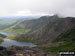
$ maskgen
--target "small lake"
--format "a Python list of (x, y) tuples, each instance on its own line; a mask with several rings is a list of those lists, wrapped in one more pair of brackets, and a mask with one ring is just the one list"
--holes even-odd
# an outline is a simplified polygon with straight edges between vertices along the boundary
[(8, 39), (4, 39), (4, 40), (1, 44), (1, 46), (8, 47), (15, 45), (16, 46), (22, 46), (20, 47), (26, 46), (31, 47), (35, 47), (37, 46), (31, 43), (24, 42), (20, 42), (13, 40)]
[(16, 34), (17, 33), (12, 33), (0, 32), (0, 34), (2, 34), (6, 36), (8, 36)]
[[(0, 46), (7, 47), (14, 46), (12, 45), (17, 46), (21, 46), (21, 47), (25, 46), (32, 47), (36, 47), (36, 45), (28, 42), (21, 42), (13, 40), (8, 39), (4, 39), (4, 40), (1, 44)], [(8, 36), (10, 35), (14, 35), (14, 33), (10, 33), (0, 32), (0, 34), (2, 34)]]

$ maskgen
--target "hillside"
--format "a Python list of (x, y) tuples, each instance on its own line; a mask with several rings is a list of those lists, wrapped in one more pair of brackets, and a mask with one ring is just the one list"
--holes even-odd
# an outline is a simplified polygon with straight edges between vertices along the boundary
[(11, 26), (17, 21), (19, 20), (19, 17), (0, 17), (0, 30), (3, 30), (10, 27)]
[[(64, 18), (60, 18), (56, 16), (49, 17), (47, 16), (48, 17), (44, 16), (44, 17), (39, 18), (41, 19), (30, 20), (21, 22), (19, 25), (16, 25), (19, 29), (21, 25), (22, 26), (21, 24), (24, 24), (25, 26), (24, 30), (29, 29), (31, 30), (31, 32), (27, 34), (19, 36), (18, 38), (14, 38), (17, 39), (19, 41), (28, 41), (38, 44), (45, 44), (49, 43), (54, 42), (57, 38), (58, 37), (65, 33), (65, 32), (74, 28), (75, 30), (75, 18), (70, 17)], [(15, 27), (13, 27), (13, 29), (18, 29)]]
[(14, 27), (21, 22), (22, 22), (22, 20), (18, 20), (18, 21), (12, 24), (8, 27), (2, 30), (0, 30), (0, 32), (4, 32), (13, 33), (17, 33), (23, 30), (18, 29), (17, 30), (15, 29), (11, 29)]
[[(14, 33), (18, 33), (25, 34), (31, 32), (43, 26), (43, 25), (47, 25), (45, 24), (49, 23), (49, 21), (57, 17), (56, 15), (54, 16), (44, 16), (37, 19), (25, 20), (20, 20), (14, 25), (9, 28), (6, 29), (2, 31), (5, 32)], [(45, 18), (46, 18), (46, 19), (45, 20)], [(9, 30), (10, 30), (10, 31), (9, 32)]]
[[(25, 37), (28, 38), (29, 41), (40, 44), (46, 44), (50, 42), (53, 42), (54, 40), (65, 32), (73, 28), (75, 28), (75, 23), (74, 25), (75, 21), (74, 23), (73, 21), (75, 18), (69, 18), (71, 17), (67, 18), (60, 18), (54, 19), (51, 21), (46, 25), (45, 25), (42, 27), (32, 32)], [(43, 42), (43, 40), (44, 40), (44, 41)]]
[[(74, 44), (75, 40), (75, 18), (71, 17), (61, 18), (57, 16), (51, 16), (53, 17), (46, 16), (42, 17), (38, 19), (25, 21), (21, 22), (18, 26), (18, 23), (16, 26), (18, 27), (19, 26), (20, 29), (20, 25), (23, 26), (21, 25), (22, 23), (24, 27), (25, 24), (26, 27), (24, 28), (26, 31), (26, 28), (28, 29), (32, 29), (31, 30), (29, 33), (25, 34), (21, 34), (13, 36), (9, 36), (8, 39), (11, 39), (24, 42), (31, 42), (37, 44), (39, 49), (41, 49), (47, 51), (56, 53), (60, 51), (75, 51), (75, 47), (74, 49), (75, 45), (75, 42)], [(13, 27), (13, 29), (18, 29), (15, 27)]]
[[(36, 16), (32, 17), (34, 16), (15, 16), (13, 17), (0, 17), (0, 32), (4, 32), (13, 33), (22, 33), (30, 31), (28, 30), (30, 29), (26, 29), (24, 32), (24, 24), (23, 22), (21, 27), (21, 24), (20, 26), (21, 22), (25, 21), (23, 20), (27, 21), (33, 19), (39, 18), (39, 16), (34, 17)], [(17, 28), (17, 29), (16, 30), (16, 28)], [(9, 30), (10, 30), (10, 31), (9, 32)]]
[[(57, 38), (55, 42), (55, 43), (54, 43), (51, 44), (55, 46), (51, 47), (47, 47), (50, 45), (48, 45), (45, 47), (38, 47), (43, 50), (48, 51), (55, 53), (59, 52), (60, 51), (75, 51), (75, 29), (72, 29), (65, 32), (65, 33), (60, 36), (60, 38)], [(59, 43), (59, 46), (56, 45), (58, 44), (54, 44), (57, 43)], [(65, 43), (60, 43), (62, 42), (63, 42)]]
[(14, 23), (16, 22), (14, 21), (4, 20), (0, 20), (0, 30), (6, 29), (7, 28)]

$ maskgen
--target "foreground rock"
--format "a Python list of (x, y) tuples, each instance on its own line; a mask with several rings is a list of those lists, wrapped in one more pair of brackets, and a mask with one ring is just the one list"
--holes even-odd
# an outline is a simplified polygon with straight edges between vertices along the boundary
[(13, 46), (12, 47), (4, 48), (5, 47), (0, 47), (1, 48), (0, 52), (0, 56), (55, 56), (49, 52), (43, 51), (36, 48), (23, 47)]

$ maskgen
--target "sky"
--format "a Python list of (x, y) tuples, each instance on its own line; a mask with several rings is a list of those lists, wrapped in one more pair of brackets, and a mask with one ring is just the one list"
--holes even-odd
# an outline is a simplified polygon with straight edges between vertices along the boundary
[(31, 16), (35, 15), (33, 16), (40, 15), (52, 15), (57, 14), (61, 16), (67, 17), (68, 16), (75, 17), (75, 0), (0, 0), (0, 17), (9, 16)]

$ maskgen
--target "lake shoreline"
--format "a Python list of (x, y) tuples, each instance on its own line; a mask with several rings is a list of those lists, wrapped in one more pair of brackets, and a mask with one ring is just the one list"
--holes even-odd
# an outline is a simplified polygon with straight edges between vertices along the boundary
[(32, 47), (36, 47), (37, 45), (31, 43), (25, 42), (21, 42), (13, 40), (8, 39), (4, 38), (6, 39), (2, 39), (4, 40), (1, 44), (1, 46), (6, 47), (14, 46), (18, 46), (22, 47), (25, 46)]

